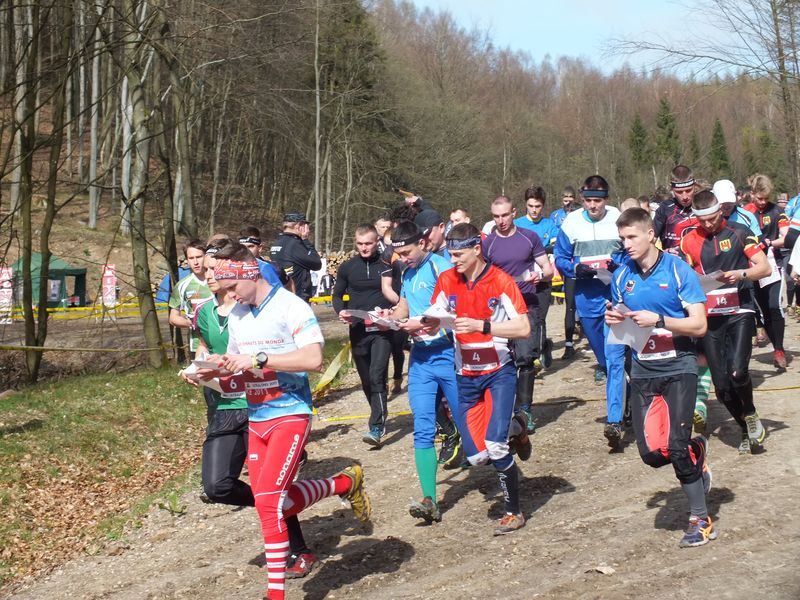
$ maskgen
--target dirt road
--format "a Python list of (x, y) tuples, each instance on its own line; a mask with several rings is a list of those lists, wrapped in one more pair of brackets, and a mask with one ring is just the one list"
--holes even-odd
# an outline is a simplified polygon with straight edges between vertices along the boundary
[[(705, 547), (681, 550), (676, 546), (687, 519), (687, 505), (670, 466), (656, 471), (641, 463), (634, 443), (610, 455), (602, 435), (604, 389), (594, 386), (590, 359), (560, 363), (537, 384), (537, 433), (533, 436), (534, 454), (522, 467), (522, 507), (529, 521), (523, 530), (504, 538), (492, 538), (492, 526), (502, 507), (495, 475), (490, 467), (439, 473), (441, 504), (445, 511), (443, 523), (423, 527), (407, 514), (408, 501), (418, 495), (412, 450), (411, 417), (404, 414), (391, 418), (386, 447), (370, 451), (360, 440), (366, 420), (348, 418), (365, 414), (366, 404), (353, 376), (320, 407), (304, 477), (328, 475), (355, 459), (363, 462), (375, 511), (374, 522), (364, 529), (337, 500), (324, 500), (301, 516), (306, 538), (325, 562), (307, 578), (287, 582), (287, 598), (425, 598), (674, 599), (689, 598), (797, 600), (800, 596), (800, 573), (795, 566), (800, 552), (800, 435), (800, 326), (793, 319), (787, 331), (787, 346), (796, 361), (787, 373), (775, 376), (767, 349), (756, 349), (751, 367), (757, 387), (756, 404), (770, 435), (761, 454), (741, 457), (737, 454), (738, 433), (724, 409), (712, 401), (710, 461), (715, 476), (708, 507), (718, 518), (719, 538)], [(261, 598), (266, 588), (259, 526), (254, 510), (200, 504), (194, 491), (183, 498), (188, 514), (178, 517), (154, 508), (140, 529), (128, 531), (124, 540), (107, 545), (99, 555), (79, 557), (13, 594), (20, 600), (73, 598), (126, 600)], [(408, 411), (405, 393), (390, 402), (391, 412)], [(553, 307), (550, 332), (559, 332), (560, 307)]]

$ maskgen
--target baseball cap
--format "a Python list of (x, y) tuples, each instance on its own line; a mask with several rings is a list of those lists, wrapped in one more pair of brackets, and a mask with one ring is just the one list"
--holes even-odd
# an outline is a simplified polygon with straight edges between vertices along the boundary
[(305, 213), (295, 212), (285, 213), (283, 218), (283, 222), (287, 223), (308, 223)]
[(444, 219), (442, 217), (436, 210), (430, 209), (425, 209), (418, 214), (414, 219), (414, 222), (419, 228), (424, 236), (434, 227), (444, 223)]
[(729, 180), (723, 179), (715, 182), (712, 188), (712, 192), (719, 203), (736, 203), (736, 189), (734, 184)]

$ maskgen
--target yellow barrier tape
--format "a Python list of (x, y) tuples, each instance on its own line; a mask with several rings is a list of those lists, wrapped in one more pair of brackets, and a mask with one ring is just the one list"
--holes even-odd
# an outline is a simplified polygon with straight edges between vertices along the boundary
[[(325, 422), (335, 422), (353, 420), (368, 419), (371, 415), (353, 415), (334, 417), (329, 417), (320, 419), (320, 421)], [(412, 414), (410, 410), (404, 411), (389, 412), (387, 416), (403, 416)]]
[[(331, 294), (326, 296), (318, 296), (310, 298), (309, 302), (314, 304), (327, 303), (332, 303), (332, 298)], [(346, 302), (350, 299), (348, 294), (346, 294), (341, 298)]]
[(331, 384), (341, 369), (348, 361), (351, 344), (348, 340), (334, 358), (320, 379), (316, 384), (312, 392), (312, 396), (315, 400), (325, 397), (329, 390)]

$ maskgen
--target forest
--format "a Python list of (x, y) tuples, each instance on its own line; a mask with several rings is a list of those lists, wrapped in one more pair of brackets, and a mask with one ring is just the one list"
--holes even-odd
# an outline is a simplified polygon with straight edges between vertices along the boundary
[[(696, 7), (729, 36), (717, 47), (694, 39), (674, 47), (648, 40), (609, 40), (609, 53), (657, 52), (664, 58), (654, 68), (603, 70), (599, 64), (564, 56), (535, 61), (529, 55), (496, 46), (486, 31), (461, 28), (451, 14), (420, 9), (400, 0), (180, 0), (10, 0), (0, 5), (0, 263), (37, 251), (49, 257), (51, 227), (68, 204), (86, 205), (85, 228), (97, 228), (99, 215), (112, 214), (120, 235), (130, 239), (136, 293), (148, 346), (159, 346), (152, 294), (151, 252), (163, 255), (176, 275), (181, 240), (256, 223), (269, 239), (286, 210), (306, 211), (312, 223), (314, 243), (323, 251), (349, 250), (354, 225), (377, 217), (401, 199), (397, 189), (413, 190), (445, 212), (459, 206), (481, 216), (492, 198), (503, 193), (518, 201), (525, 186), (541, 184), (552, 198), (596, 172), (610, 180), (614, 199), (653, 193), (677, 162), (687, 163), (704, 179), (730, 178), (738, 184), (755, 171), (772, 175), (780, 191), (795, 195), (800, 177), (800, 142), (797, 129), (798, 63), (796, 32), (798, 4), (787, 0), (700, 0)], [(28, 272), (24, 292), (27, 344), (43, 345), (48, 317), (40, 309), (47, 290), (33, 288)], [(35, 373), (42, 353), (29, 353), (28, 369)], [(149, 362), (162, 364), (164, 352), (153, 351)]]

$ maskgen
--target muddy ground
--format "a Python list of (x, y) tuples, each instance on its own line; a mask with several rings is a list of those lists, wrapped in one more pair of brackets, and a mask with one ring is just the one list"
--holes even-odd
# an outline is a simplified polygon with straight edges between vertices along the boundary
[[(287, 581), (287, 598), (429, 598), (676, 599), (701, 597), (800, 599), (800, 518), (798, 512), (800, 489), (800, 325), (790, 318), (786, 346), (796, 360), (787, 373), (776, 375), (767, 349), (755, 349), (751, 367), (757, 387), (756, 404), (770, 435), (761, 454), (739, 457), (737, 429), (722, 407), (712, 401), (710, 461), (715, 479), (708, 506), (718, 520), (719, 538), (703, 548), (679, 549), (677, 544), (687, 520), (687, 505), (670, 466), (656, 471), (642, 464), (632, 440), (620, 453), (609, 453), (602, 434), (604, 388), (594, 386), (588, 350), (571, 363), (557, 361), (537, 384), (533, 458), (522, 464), (522, 506), (529, 523), (510, 537), (492, 538), (493, 521), (500, 517), (502, 505), (494, 471), (488, 467), (439, 474), (444, 521), (428, 527), (419, 524), (406, 513), (409, 500), (419, 496), (412, 455), (411, 416), (402, 414), (391, 417), (385, 447), (372, 451), (359, 440), (366, 423), (366, 403), (352, 374), (321, 405), (309, 448), (311, 458), (302, 476), (325, 476), (356, 460), (363, 462), (374, 509), (373, 523), (365, 528), (335, 499), (323, 500), (300, 517), (307, 540), (324, 562), (307, 579)], [(127, 531), (124, 540), (108, 543), (98, 556), (81, 556), (15, 591), (11, 597), (21, 599), (196, 599), (261, 598), (266, 587), (259, 525), (254, 510), (200, 504), (195, 489), (182, 498), (188, 512), (180, 518), (154, 507), (139, 529)], [(405, 413), (409, 404), (405, 392), (389, 402), (391, 412)], [(561, 307), (552, 307), (549, 331), (560, 334)], [(325, 325), (330, 335), (338, 331), (336, 324)]]

